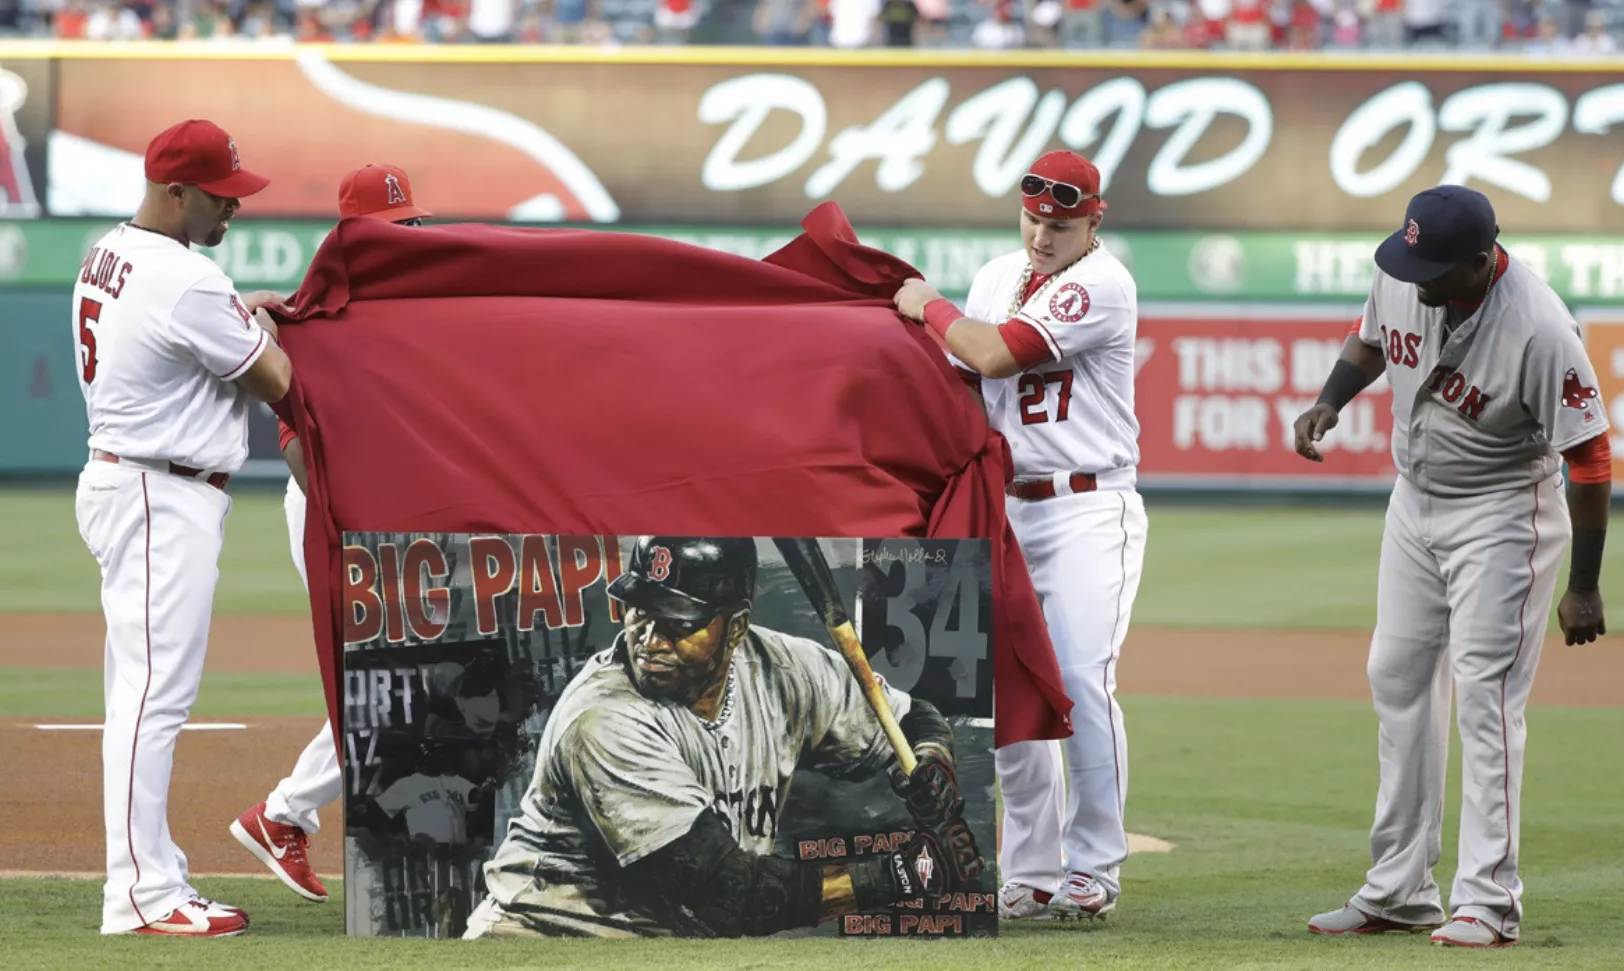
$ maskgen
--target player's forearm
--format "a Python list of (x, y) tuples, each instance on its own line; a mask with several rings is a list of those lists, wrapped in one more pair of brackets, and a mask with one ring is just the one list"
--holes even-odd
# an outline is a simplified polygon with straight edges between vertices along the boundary
[(955, 741), (951, 725), (936, 707), (926, 700), (916, 697), (911, 700), (909, 713), (898, 722), (904, 734), (916, 748), (921, 745), (932, 744), (939, 746), (950, 758), (953, 754)]
[(1325, 384), (1318, 401), (1329, 405), (1338, 411), (1378, 378), (1383, 372), (1385, 365), (1381, 352), (1365, 343), (1355, 335), (1350, 335), (1346, 340), (1342, 351)]
[(306, 467), (302, 455), (302, 447), (299, 439), (293, 438), (283, 450), (283, 456), (293, 478), (301, 491), (308, 494)]
[(822, 867), (822, 897), (819, 913), (819, 924), (848, 913), (852, 913), (858, 910), (856, 891), (850, 871), (843, 865), (831, 865)]
[(961, 317), (946, 330), (945, 339), (950, 351), (968, 366), (983, 376), (996, 379), (1008, 377), (1019, 373), (1021, 369), (997, 326), (967, 317)]
[(1611, 485), (1610, 481), (1596, 482), (1573, 482), (1569, 488), (1569, 504), (1573, 535), (1568, 588), (1583, 593), (1593, 592), (1598, 589), (1600, 572), (1609, 516)]
[(878, 854), (835, 864), (799, 861), (743, 850), (716, 813), (704, 812), (696, 820), (689, 832), (626, 868), (628, 878), (657, 887), (669, 899), (680, 900), (718, 936), (765, 936), (789, 929), (814, 926), (842, 914), (875, 909), (912, 895), (898, 889), (897, 854)]
[(283, 399), (291, 386), (292, 376), (292, 365), (286, 353), (272, 340), (258, 358), (237, 380), (238, 385), (254, 397), (274, 405)]

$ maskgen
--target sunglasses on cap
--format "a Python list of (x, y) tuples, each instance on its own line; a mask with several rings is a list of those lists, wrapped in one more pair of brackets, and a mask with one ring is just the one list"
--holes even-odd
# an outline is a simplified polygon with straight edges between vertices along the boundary
[(422, 217), (411, 217), (413, 218), (397, 221), (398, 225), (417, 227), (422, 225)]
[(1071, 184), (1053, 181), (1034, 174), (1028, 173), (1021, 178), (1020, 186), (1023, 196), (1031, 198), (1041, 196), (1047, 190), (1059, 206), (1068, 209), (1075, 208), (1085, 200), (1102, 198), (1098, 193), (1086, 194), (1079, 188)]

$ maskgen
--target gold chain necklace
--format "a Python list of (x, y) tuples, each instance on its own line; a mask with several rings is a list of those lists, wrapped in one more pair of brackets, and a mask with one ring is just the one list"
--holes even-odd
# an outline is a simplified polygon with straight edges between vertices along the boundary
[(1096, 234), (1085, 253), (1048, 277), (1030, 299), (1024, 296), (1035, 272), (1029, 259), (1018, 284), (1005, 319), (1013, 319), (1027, 303), (1043, 294), (1062, 275), (1083, 258), (1091, 254), (1101, 246), (1100, 239)]

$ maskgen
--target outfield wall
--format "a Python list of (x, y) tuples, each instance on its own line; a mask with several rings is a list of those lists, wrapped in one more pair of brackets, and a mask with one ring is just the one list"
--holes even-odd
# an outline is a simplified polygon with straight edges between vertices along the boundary
[(1624, 209), (1624, 64), (1615, 59), (1265, 53), (875, 50), (670, 47), (606, 49), (552, 45), (326, 45), (140, 42), (136, 44), (0, 41), (0, 217), (122, 215), (140, 192), (141, 154), (153, 133), (185, 117), (227, 122), (246, 165), (272, 179), (255, 203), (263, 216), (325, 218), (341, 174), (371, 160), (404, 166), (431, 209), (455, 219), (662, 225), (786, 226), (824, 199), (837, 199), (858, 224), (1003, 229), (1027, 161), (1051, 146), (1083, 151), (1099, 164), (1115, 226), (1134, 229), (1390, 230), (1411, 194), (1441, 181), (1477, 185), (1493, 196), (1503, 224), (1522, 232), (1611, 233)]
[[(242, 288), (293, 291), (328, 228), (338, 177), (364, 162), (391, 161), (411, 172), (417, 199), (440, 218), (654, 233), (759, 259), (792, 237), (803, 214), (827, 199), (840, 203), (865, 241), (913, 263), (948, 295), (961, 300), (977, 267), (1015, 246), (1015, 181), (1039, 150), (1070, 146), (1099, 163), (1110, 203), (1103, 236), (1138, 279), (1142, 309), (1138, 398), (1147, 489), (1384, 491), (1391, 480), (1384, 388), (1374, 388), (1333, 435), (1326, 464), (1304, 463), (1290, 451), (1289, 422), (1311, 401), (1370, 282), (1372, 250), (1416, 191), (1444, 181), (1474, 185), (1494, 199), (1510, 251), (1549, 281), (1582, 320), (1614, 424), (1624, 425), (1624, 149), (1624, 61), (1269, 53), (844, 51), (768, 48), (207, 44), (0, 41), (0, 433), (0, 477), (69, 475), (81, 463), (84, 423), (62, 304), (88, 243), (137, 205), (145, 141), (177, 117), (212, 117), (228, 123), (246, 164), (273, 179), (222, 245), (210, 253)], [(249, 477), (281, 475), (270, 413), (255, 412)]]

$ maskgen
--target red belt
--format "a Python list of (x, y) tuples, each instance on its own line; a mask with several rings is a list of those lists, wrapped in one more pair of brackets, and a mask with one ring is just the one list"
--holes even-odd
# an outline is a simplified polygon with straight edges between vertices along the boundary
[[(1018, 480), (1008, 485), (1006, 492), (1009, 496), (1024, 500), (1033, 501), (1054, 498), (1058, 495), (1052, 478), (1037, 479)], [(1069, 484), (1073, 493), (1095, 492), (1097, 486), (1097, 480), (1094, 474), (1075, 472), (1070, 475)]]
[[(188, 467), (172, 462), (167, 462), (167, 469), (170, 474), (190, 478), (199, 478), (205, 476), (205, 470)], [(230, 478), (228, 473), (207, 473), (203, 481), (212, 486), (223, 491)], [(92, 453), (93, 458), (97, 460), (117, 464), (123, 461), (119, 456), (96, 448)], [(155, 465), (160, 463), (151, 463)]]

